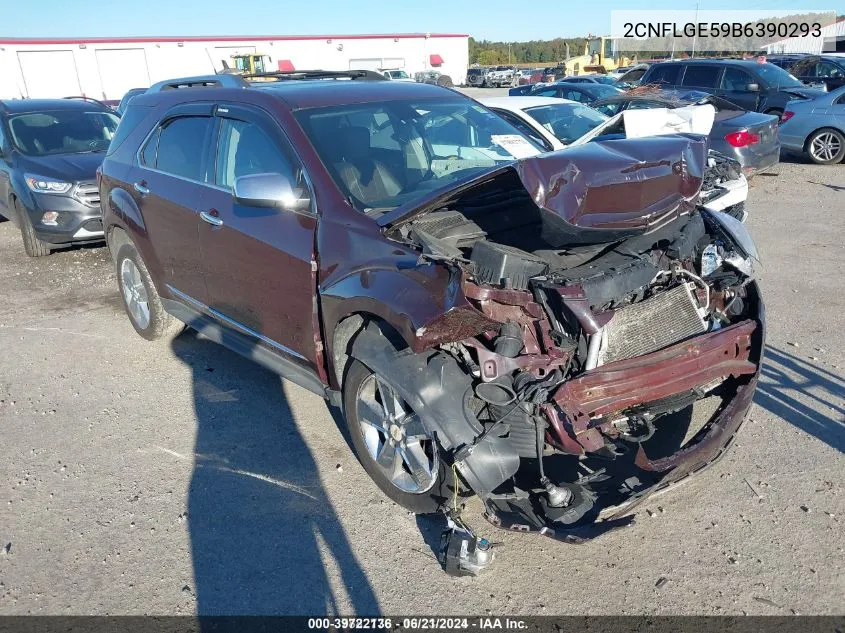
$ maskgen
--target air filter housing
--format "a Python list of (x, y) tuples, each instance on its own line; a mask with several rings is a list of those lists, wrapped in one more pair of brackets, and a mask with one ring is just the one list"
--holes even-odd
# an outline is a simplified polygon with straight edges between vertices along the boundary
[(541, 258), (521, 250), (499, 244), (479, 240), (473, 247), (471, 257), (476, 278), (480, 281), (492, 285), (501, 285), (507, 288), (523, 290), (528, 289), (528, 282), (531, 278), (545, 274), (548, 269), (547, 263)]

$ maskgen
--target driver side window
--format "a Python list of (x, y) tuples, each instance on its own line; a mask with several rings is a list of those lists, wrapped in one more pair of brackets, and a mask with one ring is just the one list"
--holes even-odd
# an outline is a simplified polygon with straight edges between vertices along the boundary
[(301, 174), (292, 165), (270, 136), (256, 124), (240, 120), (223, 118), (221, 121), (215, 168), (215, 183), (222, 187), (231, 188), (238, 177), (262, 173), (278, 173), (289, 179), (292, 184), (298, 184)]

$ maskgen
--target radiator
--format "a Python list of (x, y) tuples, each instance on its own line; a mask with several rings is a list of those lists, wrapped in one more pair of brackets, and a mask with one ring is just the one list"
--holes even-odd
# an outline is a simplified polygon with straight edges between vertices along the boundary
[(698, 311), (698, 303), (693, 293), (695, 285), (691, 283), (684, 283), (646, 300), (617, 310), (609, 323), (605, 326), (602, 343), (599, 353), (599, 365), (643, 355), (656, 351), (706, 331), (707, 324)]

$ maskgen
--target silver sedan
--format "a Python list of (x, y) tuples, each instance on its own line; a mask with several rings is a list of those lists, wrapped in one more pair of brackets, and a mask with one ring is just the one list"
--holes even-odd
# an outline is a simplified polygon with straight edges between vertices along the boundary
[(786, 150), (799, 153), (806, 153), (813, 162), (820, 164), (833, 164), (841, 162), (845, 159), (845, 86), (813, 99), (789, 101), (781, 119), (779, 134), (782, 147)]

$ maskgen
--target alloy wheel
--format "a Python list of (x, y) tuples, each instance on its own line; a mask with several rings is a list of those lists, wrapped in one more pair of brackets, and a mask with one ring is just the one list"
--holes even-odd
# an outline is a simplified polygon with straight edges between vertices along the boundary
[(816, 136), (812, 141), (809, 149), (814, 158), (823, 161), (831, 161), (839, 154), (842, 148), (842, 141), (840, 137), (832, 132), (825, 132)]
[(431, 489), (437, 479), (439, 465), (437, 448), (433, 439), (428, 433), (417, 415), (382, 378), (372, 373), (362, 382), (358, 391), (357, 406), (357, 418), (369, 455), (387, 479), (402, 492), (421, 494)]
[(140, 330), (146, 329), (150, 323), (150, 311), (148, 295), (142, 280), (140, 271), (135, 263), (130, 258), (126, 258), (122, 261), (120, 271), (122, 292), (130, 316)]

